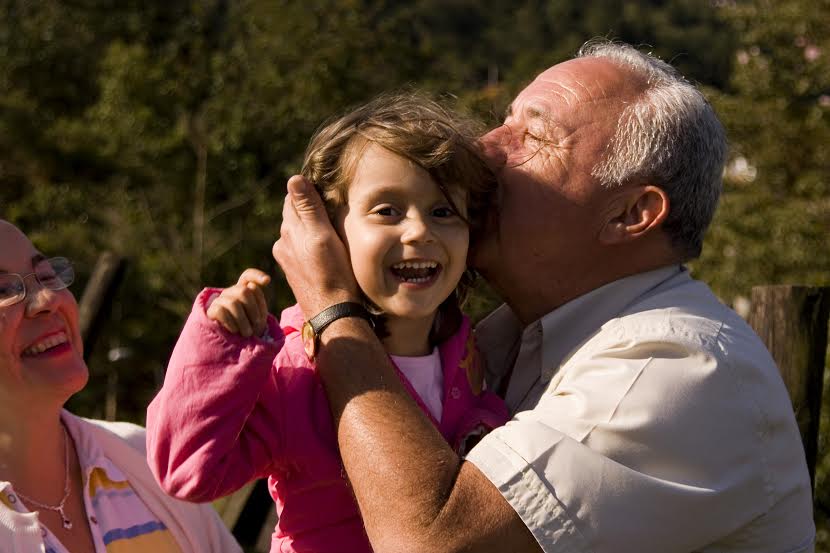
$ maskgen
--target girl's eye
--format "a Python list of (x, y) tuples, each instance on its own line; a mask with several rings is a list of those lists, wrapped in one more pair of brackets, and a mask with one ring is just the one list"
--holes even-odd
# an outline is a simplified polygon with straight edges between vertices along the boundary
[(397, 211), (394, 207), (390, 206), (385, 206), (376, 209), (373, 213), (374, 214), (386, 217), (391, 217), (397, 215)]
[(433, 209), (433, 216), (441, 218), (451, 217), (456, 214), (454, 210), (450, 207), (446, 206), (441, 206), (443, 207), (438, 207)]

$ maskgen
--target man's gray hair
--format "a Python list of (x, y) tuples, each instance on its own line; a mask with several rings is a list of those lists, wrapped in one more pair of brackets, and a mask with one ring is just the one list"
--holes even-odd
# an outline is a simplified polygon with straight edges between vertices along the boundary
[(714, 215), (722, 186), (723, 169), (727, 153), (725, 132), (713, 109), (699, 90), (670, 65), (627, 44), (593, 40), (586, 43), (576, 56), (602, 58), (627, 68), (646, 81), (647, 87), (638, 100), (623, 109), (616, 132), (608, 146), (608, 154), (593, 168), (592, 175), (606, 186), (618, 185), (635, 180), (656, 185), (666, 192), (670, 203), (669, 214), (663, 226), (676, 250), (687, 260), (700, 256), (704, 234)]

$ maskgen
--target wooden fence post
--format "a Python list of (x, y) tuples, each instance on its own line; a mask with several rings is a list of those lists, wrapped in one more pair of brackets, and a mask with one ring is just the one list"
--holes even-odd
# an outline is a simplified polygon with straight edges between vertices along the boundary
[(778, 365), (792, 402), (805, 450), (811, 481), (814, 485), (821, 403), (827, 346), (828, 319), (830, 315), (830, 287), (814, 287), (783, 285), (753, 287), (749, 323), (764, 342)]

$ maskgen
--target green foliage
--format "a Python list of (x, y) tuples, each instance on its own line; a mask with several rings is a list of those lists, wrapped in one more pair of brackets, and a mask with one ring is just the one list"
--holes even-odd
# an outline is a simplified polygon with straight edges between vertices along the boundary
[[(571, 56), (585, 39), (598, 35), (651, 44), (660, 55), (674, 59), (693, 77), (714, 85), (728, 80), (730, 34), (712, 10), (699, 10), (690, 0), (627, 3), (623, 10), (610, 10), (588, 2), (497, 1), (485, 6), (471, 0), (396, 2), (385, 0), (283, 0), (115, 2), (111, 0), (42, 1), (0, 0), (0, 214), (24, 228), (44, 251), (70, 254), (78, 266), (78, 294), (99, 253), (107, 249), (129, 258), (129, 268), (111, 313), (112, 321), (91, 355), (91, 385), (74, 399), (71, 407), (85, 415), (103, 416), (107, 385), (116, 387), (119, 416), (142, 422), (144, 409), (163, 376), (164, 365), (195, 293), (204, 285), (226, 285), (247, 266), (275, 269), (269, 250), (278, 233), (285, 179), (298, 169), (307, 140), (320, 122), (385, 90), (409, 86), (427, 89), (495, 124), (518, 89), (544, 67)], [(469, 308), (476, 318), (497, 304), (493, 294), (485, 290), (472, 299)], [(275, 309), (292, 302), (289, 289), (277, 278), (268, 298)], [(107, 353), (124, 347), (129, 355), (111, 363)]]
[(695, 266), (699, 275), (710, 283), (729, 301), (738, 294), (747, 295), (752, 285), (781, 283), (823, 285), (830, 284), (830, 254), (826, 246), (830, 222), (830, 185), (827, 181), (830, 167), (827, 145), (830, 141), (830, 38), (830, 3), (801, 0), (790, 0), (782, 2), (738, 2), (721, 8), (721, 15), (739, 31), (740, 40), (730, 81), (724, 90), (712, 91), (712, 99), (727, 129), (731, 145), (731, 163), (725, 179), (725, 193), (703, 256)]
[[(0, 0), (0, 215), (20, 225), (44, 251), (69, 255), (77, 262), (79, 295), (100, 251), (111, 250), (129, 258), (129, 270), (111, 311), (111, 322), (92, 353), (90, 385), (72, 401), (72, 408), (84, 415), (103, 416), (108, 384), (117, 393), (119, 417), (143, 422), (144, 408), (160, 383), (166, 361), (194, 295), (203, 285), (226, 285), (248, 265), (275, 270), (269, 249), (278, 234), (285, 180), (299, 168), (307, 139), (322, 121), (385, 90), (415, 85), (437, 94), (496, 125), (512, 96), (542, 69), (572, 56), (585, 40), (597, 36), (620, 39), (653, 51), (706, 88), (728, 131), (732, 153), (723, 199), (700, 260), (692, 264), (697, 276), (710, 283), (726, 301), (748, 293), (752, 285), (777, 283), (830, 284), (830, 185), (827, 180), (830, 133), (830, 2), (826, 0), (735, 1), (641, 0), (613, 5), (601, 2), (537, 0), (422, 0), (406, 3), (383, 0), (208, 0), (202, 1)], [(830, 513), (829, 456), (821, 455), (817, 496), (821, 525)], [(476, 319), (497, 304), (484, 286), (467, 307)], [(288, 287), (277, 277), (268, 297), (274, 310), (293, 301)], [(107, 358), (116, 347), (130, 354), (117, 362)], [(822, 452), (828, 440), (827, 424), (823, 425)]]

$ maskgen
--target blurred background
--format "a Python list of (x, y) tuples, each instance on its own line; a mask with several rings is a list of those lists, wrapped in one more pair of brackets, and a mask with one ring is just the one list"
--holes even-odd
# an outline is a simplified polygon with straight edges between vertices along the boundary
[[(259, 266), (277, 277), (268, 294), (274, 312), (293, 301), (269, 252), (278, 234), (286, 178), (298, 171), (308, 137), (327, 118), (388, 89), (412, 86), (433, 92), (460, 109), (496, 126), (511, 98), (542, 69), (571, 57), (585, 40), (598, 36), (634, 43), (670, 62), (703, 88), (727, 127), (731, 150), (722, 201), (701, 257), (691, 265), (694, 275), (711, 285), (723, 300), (744, 313), (753, 284), (830, 284), (830, 0), (630, 0), (623, 2), (572, 0), (415, 0), (408, 2), (357, 0), (200, 0), (0, 0), (0, 215), (21, 227), (45, 253), (73, 258), (79, 277), (73, 289), (79, 298), (98, 258), (106, 250), (126, 258), (127, 268), (90, 355), (91, 384), (68, 405), (78, 414), (144, 422), (144, 409), (162, 380), (167, 359), (196, 292), (204, 286), (232, 284), (243, 267)], [(828, 551), (827, 519), (830, 514), (828, 420), (822, 422), (816, 504), (821, 551)], [(482, 286), (469, 307), (477, 318), (497, 304), (497, 299)]]

